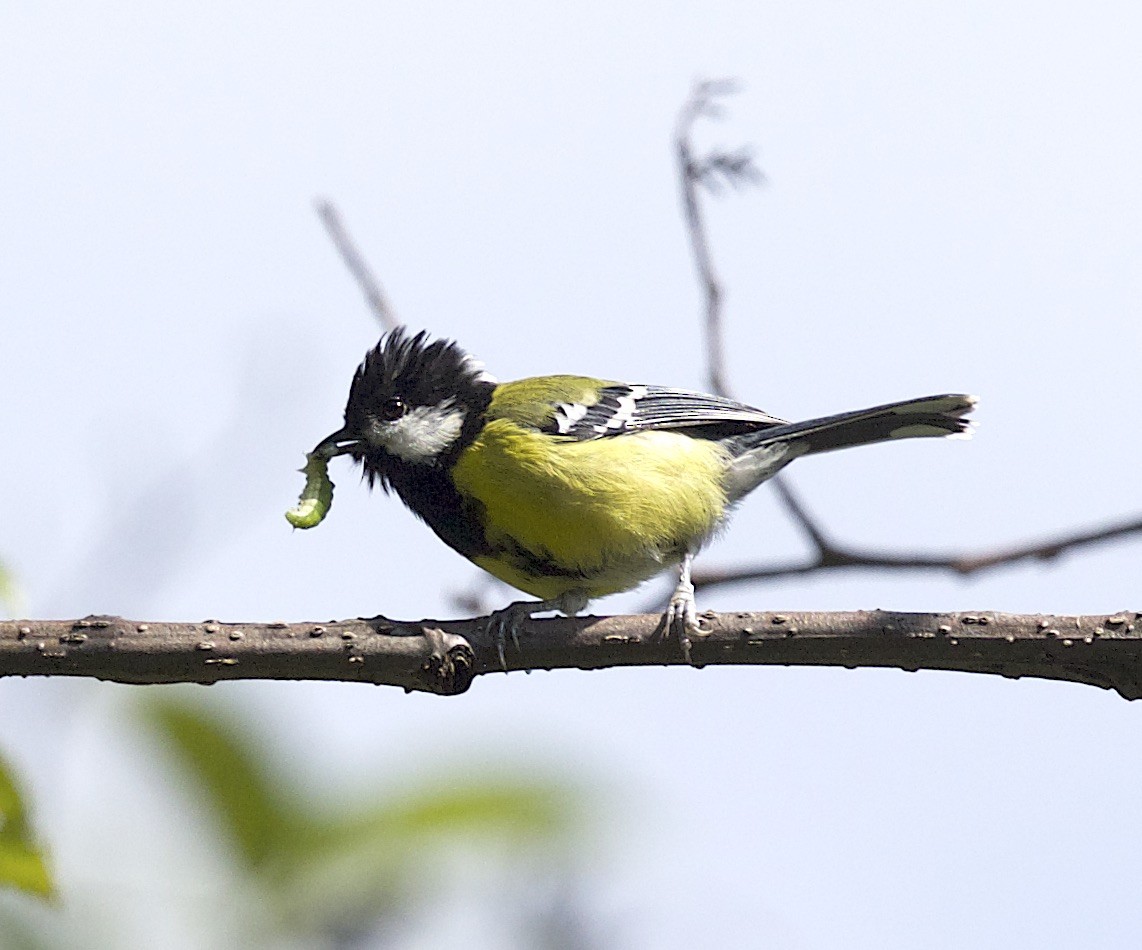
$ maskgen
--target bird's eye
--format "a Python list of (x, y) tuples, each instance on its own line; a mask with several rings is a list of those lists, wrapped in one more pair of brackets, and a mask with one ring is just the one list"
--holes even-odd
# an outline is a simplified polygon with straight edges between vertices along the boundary
[(381, 408), (380, 417), (386, 421), (393, 421), (403, 416), (407, 410), (407, 406), (402, 398), (397, 395), (385, 401)]

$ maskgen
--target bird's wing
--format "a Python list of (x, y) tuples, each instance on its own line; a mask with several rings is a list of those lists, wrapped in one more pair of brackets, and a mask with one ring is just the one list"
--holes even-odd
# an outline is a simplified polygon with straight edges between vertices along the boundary
[(539, 428), (544, 431), (578, 440), (588, 440), (645, 430), (661, 429), (702, 430), (693, 433), (718, 437), (784, 424), (782, 420), (747, 405), (712, 395), (660, 386), (612, 384), (595, 391), (598, 399), (553, 403), (553, 411)]

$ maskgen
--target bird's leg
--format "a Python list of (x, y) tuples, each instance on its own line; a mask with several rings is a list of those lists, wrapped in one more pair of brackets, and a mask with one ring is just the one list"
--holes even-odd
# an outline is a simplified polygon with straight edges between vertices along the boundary
[(691, 636), (701, 632), (697, 619), (695, 592), (691, 577), (693, 555), (688, 551), (681, 562), (679, 570), (679, 580), (668, 605), (666, 616), (668, 630), (677, 629), (681, 649), (687, 662), (692, 664), (691, 651)]
[(507, 637), (510, 636), (518, 653), (520, 649), (518, 635), (519, 624), (522, 620), (531, 618), (534, 614), (549, 611), (558, 611), (572, 617), (586, 607), (588, 597), (580, 592), (571, 591), (555, 598), (537, 601), (516, 601), (488, 615), (486, 630), (494, 636), (501, 668), (507, 673), (505, 649)]

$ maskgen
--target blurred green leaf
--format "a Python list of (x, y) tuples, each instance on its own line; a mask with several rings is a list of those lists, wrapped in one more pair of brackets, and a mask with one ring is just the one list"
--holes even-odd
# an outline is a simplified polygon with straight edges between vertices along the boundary
[(222, 717), (170, 696), (154, 697), (144, 705), (143, 716), (202, 789), (209, 807), (250, 868), (258, 869), (277, 856), (282, 838), (290, 835), (294, 825), (294, 814), (281, 790), (281, 781), (273, 774), (267, 759), (255, 749), (252, 741)]
[(24, 804), (10, 769), (4, 760), (0, 757), (0, 886), (13, 887), (39, 896), (51, 898), (54, 893), (43, 851), (35, 844)]
[(562, 781), (545, 781), (502, 773), (481, 778), (445, 776), (404, 793), (399, 799), (307, 821), (292, 842), (294, 874), (285, 912), (292, 924), (324, 918), (328, 926), (352, 927), (377, 919), (380, 908), (407, 906), (425, 891), (416, 889), (440, 857), (470, 849), (483, 866), (503, 858), (514, 863), (567, 846), (571, 830), (579, 825), (579, 812), (573, 792)]
[(446, 776), (437, 782), (407, 793), (399, 800), (315, 826), (318, 840), (341, 847), (351, 843), (361, 844), (373, 838), (384, 839), (391, 847), (400, 847), (432, 837), (491, 836), (508, 842), (545, 841), (562, 835), (567, 829), (573, 812), (571, 795), (558, 783), (490, 775), (482, 779), (467, 778), (460, 783)]
[(469, 770), (440, 776), (391, 800), (367, 802), (345, 808), (339, 801), (337, 812), (303, 800), (294, 782), (280, 775), (266, 755), (265, 746), (222, 715), (168, 693), (145, 704), (145, 718), (202, 789), (225, 834), (231, 838), (251, 871), (256, 873), (279, 922), (295, 931), (346, 932), (368, 925), (409, 906), (425, 892), (417, 887), (439, 859), (470, 846), (482, 862), (497, 856), (515, 862), (567, 844), (581, 818), (575, 795), (565, 782), (499, 772), (473, 776)]

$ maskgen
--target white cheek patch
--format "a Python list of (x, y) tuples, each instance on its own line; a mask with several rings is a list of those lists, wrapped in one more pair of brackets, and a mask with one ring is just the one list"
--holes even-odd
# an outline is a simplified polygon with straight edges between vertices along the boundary
[(420, 406), (412, 408), (402, 417), (394, 421), (372, 420), (367, 437), (369, 442), (404, 460), (412, 462), (427, 462), (439, 456), (455, 442), (461, 433), (466, 413), (462, 410), (448, 404), (441, 406)]

